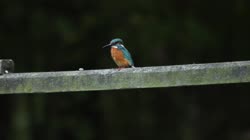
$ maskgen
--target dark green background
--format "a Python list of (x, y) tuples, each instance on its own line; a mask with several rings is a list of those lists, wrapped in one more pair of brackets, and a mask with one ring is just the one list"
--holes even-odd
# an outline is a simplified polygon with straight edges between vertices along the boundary
[[(0, 58), (13, 59), (16, 64), (15, 72), (61, 71), (70, 70), (77, 70), (81, 67), (85, 69), (100, 69), (116, 67), (109, 54), (109, 49), (100, 48), (114, 38), (118, 37), (123, 39), (127, 48), (131, 53), (137, 67), (150, 66), (216, 62), (250, 60), (249, 50), (250, 16), (249, 0), (151, 0), (118, 1), (114, 0), (63, 0), (59, 1), (47, 0), (0, 0)], [(141, 139), (145, 140), (160, 139), (183, 140), (250, 140), (250, 105), (249, 84), (234, 84), (232, 85), (223, 85), (192, 87), (108, 91), (69, 93), (6, 95), (0, 95), (0, 140), (125, 140), (136, 140)]]

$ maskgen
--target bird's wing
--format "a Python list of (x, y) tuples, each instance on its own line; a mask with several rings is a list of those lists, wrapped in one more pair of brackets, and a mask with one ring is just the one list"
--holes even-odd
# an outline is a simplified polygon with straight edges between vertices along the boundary
[(122, 45), (120, 46), (122, 47), (118, 47), (121, 49), (126, 60), (128, 60), (130, 66), (134, 66), (134, 63), (132, 59), (131, 55), (127, 49)]

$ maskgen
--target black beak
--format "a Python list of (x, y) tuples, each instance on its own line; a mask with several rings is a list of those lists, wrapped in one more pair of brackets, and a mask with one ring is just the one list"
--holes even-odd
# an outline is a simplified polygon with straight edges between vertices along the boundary
[(103, 48), (110, 46), (112, 45), (110, 44), (108, 44), (102, 47)]

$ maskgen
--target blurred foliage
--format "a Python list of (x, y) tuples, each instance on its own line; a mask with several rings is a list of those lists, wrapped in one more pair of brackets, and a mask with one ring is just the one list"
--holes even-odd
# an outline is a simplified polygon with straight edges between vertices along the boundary
[[(109, 50), (100, 48), (109, 42), (112, 38), (119, 37), (123, 39), (127, 48), (131, 53), (137, 67), (149, 66), (217, 62), (226, 61), (249, 60), (250, 43), (249, 39), (250, 25), (250, 11), (249, 7), (250, 1), (244, 0), (221, 1), (211, 0), (160, 0), (156, 1), (150, 0), (119, 1), (111, 0), (97, 0), (87, 1), (81, 0), (63, 1), (38, 0), (34, 1), (28, 0), (0, 0), (0, 7), (0, 55), (1, 59), (6, 58), (13, 59), (16, 64), (16, 72), (54, 71), (75, 70), (81, 67), (85, 69), (99, 69), (116, 67), (110, 57)], [(0, 140), (45, 140), (83, 140), (98, 139), (109, 140), (142, 139), (146, 140), (157, 139), (188, 140), (250, 140), (250, 135), (249, 84), (227, 85), (192, 87), (114, 91), (96, 92), (43, 94), (31, 95), (1, 95)]]

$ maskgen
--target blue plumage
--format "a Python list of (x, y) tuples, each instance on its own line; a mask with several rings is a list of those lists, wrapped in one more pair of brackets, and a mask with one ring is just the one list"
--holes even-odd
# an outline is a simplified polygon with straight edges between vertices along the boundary
[(119, 48), (118, 49), (122, 51), (125, 58), (126, 59), (129, 61), (130, 65), (130, 66), (134, 66), (134, 63), (132, 59), (131, 55), (127, 49), (121, 44), (120, 44), (115, 45)]

